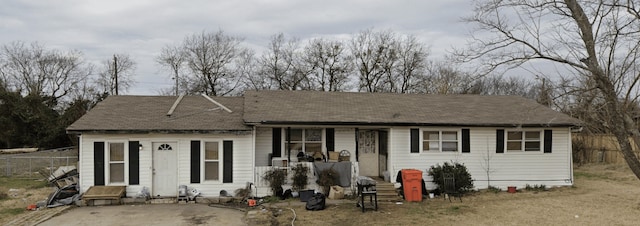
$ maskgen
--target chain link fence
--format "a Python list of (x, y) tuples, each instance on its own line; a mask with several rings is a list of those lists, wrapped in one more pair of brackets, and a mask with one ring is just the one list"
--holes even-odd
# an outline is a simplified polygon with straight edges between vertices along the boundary
[(0, 176), (23, 178), (40, 178), (51, 175), (58, 167), (72, 165), (77, 167), (78, 157), (77, 149), (69, 147), (71, 148), (65, 148), (41, 151), (31, 153), (0, 155)]

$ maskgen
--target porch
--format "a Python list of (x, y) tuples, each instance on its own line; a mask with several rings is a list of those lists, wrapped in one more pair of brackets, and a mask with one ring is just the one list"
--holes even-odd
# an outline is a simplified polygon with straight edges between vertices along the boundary
[[(255, 195), (260, 197), (270, 195), (272, 195), (272, 191), (270, 190), (268, 181), (263, 179), (263, 175), (268, 171), (274, 168), (282, 169), (287, 171), (287, 175), (285, 185), (283, 185), (283, 190), (291, 189), (293, 180), (293, 173), (291, 168), (299, 164), (306, 166), (309, 169), (307, 173), (308, 178), (308, 183), (306, 189), (311, 190), (321, 191), (320, 186), (316, 183), (317, 177), (314, 162), (291, 162), (287, 163), (283, 163), (282, 165), (266, 166), (259, 166), (255, 167), (254, 184), (257, 190)], [(359, 174), (359, 170), (358, 162), (350, 162), (351, 164), (350, 171), (351, 175), (350, 180), (351, 182), (349, 187), (345, 187), (345, 193), (350, 194), (356, 190), (356, 178)]]

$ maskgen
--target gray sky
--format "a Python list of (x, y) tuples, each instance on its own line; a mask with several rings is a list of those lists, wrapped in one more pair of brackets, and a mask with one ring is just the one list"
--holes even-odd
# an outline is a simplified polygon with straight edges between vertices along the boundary
[(460, 21), (461, 17), (471, 14), (471, 1), (467, 0), (321, 0), (310, 1), (304, 0), (117, 0), (3, 0), (0, 9), (0, 44), (4, 45), (13, 41), (38, 42), (49, 48), (64, 50), (74, 49), (82, 51), (86, 59), (98, 66), (103, 61), (111, 58), (114, 53), (127, 53), (137, 64), (135, 75), (136, 84), (125, 94), (150, 95), (158, 94), (158, 89), (172, 87), (172, 81), (169, 73), (162, 70), (154, 60), (163, 46), (179, 44), (186, 35), (202, 31), (215, 32), (221, 29), (227, 34), (244, 37), (246, 46), (259, 52), (265, 48), (271, 36), (281, 32), (288, 37), (295, 37), (304, 40), (316, 37), (347, 37), (367, 28), (390, 29), (398, 33), (415, 35), (429, 47), (432, 54), (431, 59), (437, 59), (453, 46), (459, 46), (464, 44), (469, 32), (468, 26)]

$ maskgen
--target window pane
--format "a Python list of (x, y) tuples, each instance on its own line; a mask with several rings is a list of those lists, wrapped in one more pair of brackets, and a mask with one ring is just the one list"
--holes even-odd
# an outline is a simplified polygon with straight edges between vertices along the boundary
[(219, 180), (219, 163), (217, 162), (205, 162), (205, 180)]
[(219, 147), (218, 142), (205, 142), (205, 160), (218, 160), (219, 158), (218, 153), (219, 155), (219, 150), (218, 152)]
[(307, 129), (305, 132), (305, 141), (321, 141), (322, 135), (322, 130), (320, 129)]
[(525, 142), (525, 151), (540, 151), (540, 142), (538, 141), (534, 142)]
[(427, 141), (423, 142), (423, 150), (426, 151), (439, 151), (439, 141)]
[(507, 150), (515, 150), (519, 151), (522, 150), (521, 146), (521, 142), (517, 141), (519, 142), (507, 142)]
[(111, 183), (124, 182), (124, 163), (111, 163), (113, 164), (109, 164), (110, 180), (109, 180)]
[(442, 142), (442, 151), (457, 151), (457, 142)]
[[(302, 141), (302, 129), (291, 129), (291, 141)], [(285, 140), (288, 141), (289, 137), (289, 136), (286, 129), (285, 132)]]
[(525, 132), (525, 136), (526, 140), (540, 140), (540, 132), (534, 131), (536, 132)]
[(109, 145), (110, 161), (124, 161), (124, 143), (110, 143)]
[(307, 153), (311, 153), (311, 154), (316, 152), (317, 151), (321, 152), (322, 151), (321, 147), (321, 143), (306, 143), (305, 145), (305, 149)]
[[(302, 151), (302, 143), (291, 143), (290, 147), (291, 153), (297, 153), (301, 151)], [(286, 152), (288, 150), (285, 150), (285, 154)]]
[(507, 139), (510, 140), (522, 140), (522, 132), (518, 131), (519, 132), (508, 132), (508, 134)]
[(442, 132), (442, 134), (443, 140), (454, 141), (458, 140), (457, 139), (457, 132)]
[(437, 131), (425, 131), (423, 134), (423, 139), (428, 140), (439, 140), (439, 132)]

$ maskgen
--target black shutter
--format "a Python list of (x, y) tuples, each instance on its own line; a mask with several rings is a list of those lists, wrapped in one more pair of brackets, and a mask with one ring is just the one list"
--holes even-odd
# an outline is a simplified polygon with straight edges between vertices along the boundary
[(496, 133), (496, 153), (504, 153), (504, 130), (497, 130)]
[(103, 142), (94, 142), (94, 185), (105, 185), (105, 161), (104, 157), (105, 153), (105, 143)]
[(410, 152), (413, 153), (419, 153), (419, 129), (411, 129), (410, 132)]
[(233, 181), (233, 141), (223, 141), (223, 183), (232, 183)]
[[(282, 147), (281, 149), (282, 141), (281, 132), (281, 128), (273, 128), (272, 131), (272, 157), (281, 157)], [(269, 160), (270, 162), (272, 161), (270, 160)]]
[(329, 151), (335, 151), (335, 129), (333, 128), (327, 128), (326, 131), (326, 149), (327, 153), (326, 154), (328, 160), (329, 155)]
[(139, 185), (139, 142), (137, 141), (130, 141), (129, 144), (129, 185)]
[(544, 130), (544, 153), (552, 153), (552, 130)]
[(470, 153), (470, 130), (468, 129), (462, 129), (462, 153)]
[(190, 182), (193, 183), (200, 183), (200, 141), (191, 141), (190, 172)]
[(356, 162), (360, 161), (359, 160), (359, 128), (355, 128), (355, 154)]

